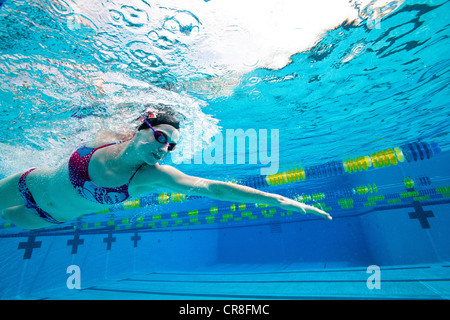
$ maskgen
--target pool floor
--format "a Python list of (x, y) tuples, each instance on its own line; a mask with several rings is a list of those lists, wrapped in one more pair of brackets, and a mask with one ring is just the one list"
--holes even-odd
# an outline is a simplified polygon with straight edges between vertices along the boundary
[(434, 299), (450, 299), (450, 263), (444, 264), (418, 265), (380, 267), (380, 288), (369, 289), (367, 283), (372, 273), (368, 273), (366, 268), (329, 269), (319, 270), (299, 270), (252, 272), (238, 272), (234, 271), (218, 272), (178, 272), (135, 274), (100, 281), (85, 286), (81, 284), (82, 289), (63, 289), (32, 296), (24, 299), (77, 300), (93, 300), (97, 299), (108, 300), (146, 299), (151, 300), (206, 300), (211, 299), (220, 300), (247, 299), (251, 300), (278, 299)]

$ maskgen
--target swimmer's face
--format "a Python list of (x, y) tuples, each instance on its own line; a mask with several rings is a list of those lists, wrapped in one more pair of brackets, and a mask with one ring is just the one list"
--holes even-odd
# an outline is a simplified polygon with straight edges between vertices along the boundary
[(153, 127), (155, 130), (161, 132), (167, 139), (167, 143), (162, 143), (156, 139), (153, 130), (147, 129), (139, 131), (142, 136), (142, 145), (143, 147), (140, 153), (141, 153), (145, 162), (151, 165), (155, 164), (159, 161), (163, 159), (168, 155), (170, 146), (168, 144), (172, 145), (177, 143), (179, 139), (180, 135), (178, 130), (172, 126), (167, 124), (161, 124)]

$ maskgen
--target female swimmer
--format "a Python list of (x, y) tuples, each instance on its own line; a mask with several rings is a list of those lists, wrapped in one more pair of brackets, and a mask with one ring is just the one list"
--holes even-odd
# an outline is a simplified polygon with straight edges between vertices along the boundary
[(305, 214), (310, 213), (331, 219), (329, 214), (319, 209), (279, 195), (260, 191), (249, 187), (187, 175), (171, 166), (157, 164), (174, 149), (180, 136), (179, 129), (180, 122), (171, 108), (159, 108), (154, 107), (153, 111), (146, 111), (140, 119), (137, 130), (126, 136), (109, 133), (100, 134), (91, 144), (80, 148), (73, 153), (68, 160), (54, 168), (33, 168), (0, 180), (0, 205), (1, 217), (24, 229), (35, 229), (66, 222), (84, 214), (95, 212), (138, 195), (150, 193), (158, 188), (166, 188), (172, 191), (189, 195), (198, 195), (220, 200), (265, 204)]

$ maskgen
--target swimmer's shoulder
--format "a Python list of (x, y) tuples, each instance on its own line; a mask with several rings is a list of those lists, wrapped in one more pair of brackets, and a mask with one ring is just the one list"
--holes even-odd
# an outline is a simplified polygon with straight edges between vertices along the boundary
[(161, 172), (158, 164), (153, 165), (143, 164), (134, 177), (131, 182), (129, 191), (131, 195), (135, 195), (154, 192), (158, 188), (160, 187), (160, 182), (162, 178)]
[(86, 143), (85, 146), (90, 147), (97, 147), (114, 142), (122, 140), (123, 141), (128, 140), (133, 136), (129, 134), (119, 133), (109, 130), (103, 130), (98, 132), (94, 139)]

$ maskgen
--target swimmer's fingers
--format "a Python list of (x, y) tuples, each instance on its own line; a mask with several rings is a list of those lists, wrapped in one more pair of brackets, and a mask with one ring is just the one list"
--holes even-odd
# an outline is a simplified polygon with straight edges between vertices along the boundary
[(312, 214), (320, 216), (326, 219), (331, 220), (332, 218), (329, 214), (322, 210), (312, 206), (301, 203), (291, 199), (285, 198), (283, 197), (281, 200), (282, 205), (281, 203), (280, 207), (286, 210), (291, 210), (299, 212), (303, 214)]
[(308, 213), (320, 216), (326, 219), (331, 220), (332, 220), (332, 217), (326, 212), (322, 210), (312, 206), (304, 204), (302, 204), (302, 209), (304, 213)]

